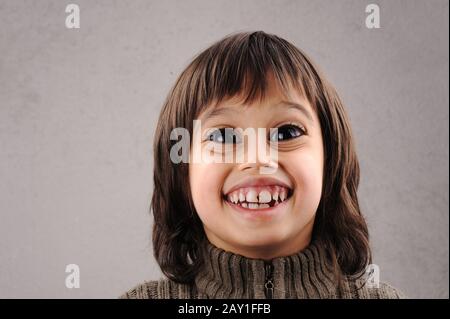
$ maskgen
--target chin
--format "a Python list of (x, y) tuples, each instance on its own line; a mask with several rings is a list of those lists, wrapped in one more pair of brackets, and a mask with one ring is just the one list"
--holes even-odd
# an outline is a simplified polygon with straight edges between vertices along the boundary
[(288, 236), (280, 232), (266, 233), (261, 233), (259, 230), (254, 232), (246, 232), (246, 234), (238, 236), (235, 241), (236, 246), (240, 246), (247, 249), (262, 248), (271, 248), (284, 245), (288, 240)]

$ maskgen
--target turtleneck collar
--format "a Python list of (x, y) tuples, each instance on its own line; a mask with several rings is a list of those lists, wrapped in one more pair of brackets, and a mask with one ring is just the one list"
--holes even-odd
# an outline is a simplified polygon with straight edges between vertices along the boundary
[(241, 298), (248, 299), (273, 298), (280, 299), (295, 298), (299, 299), (306, 298), (336, 298), (336, 291), (337, 287), (331, 267), (326, 259), (324, 249), (316, 242), (311, 242), (309, 246), (294, 255), (275, 258), (270, 261), (250, 258), (226, 251), (215, 246), (206, 240), (204, 247), (204, 255), (205, 261), (202, 269), (197, 276), (195, 280), (199, 298)]

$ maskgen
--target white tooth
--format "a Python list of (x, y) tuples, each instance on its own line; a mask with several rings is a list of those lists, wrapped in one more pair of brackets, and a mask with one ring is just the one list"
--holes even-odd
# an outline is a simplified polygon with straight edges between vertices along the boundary
[(278, 199), (279, 194), (278, 191), (275, 191), (272, 196), (274, 201), (277, 201)]
[(238, 203), (238, 194), (237, 193), (233, 193), (233, 203)]
[(233, 198), (232, 194), (228, 194), (227, 196), (227, 200), (231, 202), (233, 202)]
[(248, 206), (248, 208), (253, 209), (258, 209), (259, 207), (260, 206), (256, 203), (249, 203)]
[(240, 202), (244, 202), (245, 200), (245, 196), (241, 190), (239, 193), (239, 200)]
[(245, 202), (241, 203), (241, 206), (247, 208), (247, 204), (248, 203)]
[(265, 190), (262, 190), (259, 194), (259, 203), (269, 203), (272, 199), (272, 197), (269, 191)]
[(260, 203), (259, 208), (267, 208), (271, 206), (268, 204), (261, 204)]
[(280, 195), (280, 200), (283, 201), (284, 201), (284, 200), (286, 197), (286, 190), (282, 189), (284, 190), (281, 190)]
[(246, 196), (246, 201), (249, 202), (258, 202), (257, 198), (257, 194), (255, 190), (249, 190)]

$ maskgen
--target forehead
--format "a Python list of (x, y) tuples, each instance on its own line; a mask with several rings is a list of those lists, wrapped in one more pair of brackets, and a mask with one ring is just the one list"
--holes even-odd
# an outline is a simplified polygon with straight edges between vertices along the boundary
[(261, 95), (249, 102), (246, 102), (247, 93), (245, 91), (232, 97), (223, 98), (222, 100), (212, 102), (206, 107), (203, 110), (198, 118), (199, 118), (205, 121), (212, 118), (217, 117), (235, 114), (239, 114), (244, 111), (250, 108), (266, 109), (275, 112), (284, 109), (288, 110), (293, 109), (300, 111), (309, 121), (313, 122), (313, 115), (314, 111), (310, 103), (300, 90), (291, 86), (285, 89), (281, 88), (270, 76), (268, 79), (266, 88)]

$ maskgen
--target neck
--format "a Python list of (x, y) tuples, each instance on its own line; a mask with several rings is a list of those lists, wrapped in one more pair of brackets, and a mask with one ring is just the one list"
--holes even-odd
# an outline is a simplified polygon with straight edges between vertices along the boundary
[(209, 242), (216, 247), (228, 252), (243, 256), (248, 258), (255, 259), (271, 260), (272, 259), (292, 255), (307, 248), (311, 241), (311, 235), (305, 237), (299, 237), (287, 240), (284, 242), (273, 244), (256, 246), (252, 245), (250, 246), (239, 244), (230, 244), (221, 240), (216, 237), (208, 237)]

